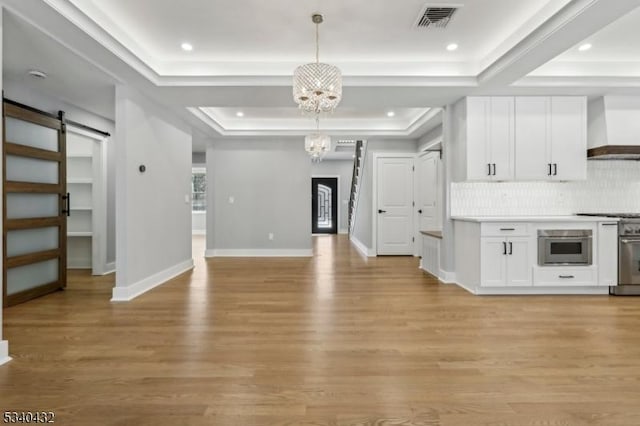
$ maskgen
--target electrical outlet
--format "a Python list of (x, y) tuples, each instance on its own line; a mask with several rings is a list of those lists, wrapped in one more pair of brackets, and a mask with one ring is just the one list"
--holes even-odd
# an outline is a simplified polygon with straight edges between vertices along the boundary
[(274, 240), (274, 236), (275, 237), (273, 233), (269, 233), (268, 236), (269, 240), (272, 240), (270, 241)]

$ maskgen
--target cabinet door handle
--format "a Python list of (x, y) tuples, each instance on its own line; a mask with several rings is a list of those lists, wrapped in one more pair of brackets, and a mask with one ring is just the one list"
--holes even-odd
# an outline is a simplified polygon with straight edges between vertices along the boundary
[(509, 242), (509, 255), (513, 255), (513, 243), (511, 242)]
[(618, 223), (602, 223), (602, 226), (618, 226)]
[(573, 275), (560, 275), (559, 278), (562, 279), (573, 279), (576, 277)]
[(557, 167), (557, 163), (554, 163), (554, 171), (553, 176), (557, 176), (557, 172), (558, 168)]
[(379, 209), (378, 212), (380, 214), (385, 213), (388, 211)]
[(507, 243), (505, 242), (503, 242), (503, 255), (507, 255)]
[(500, 228), (500, 231), (515, 231), (515, 228)]
[(548, 176), (551, 176), (552, 174), (552, 164), (550, 163), (548, 163)]
[(419, 209), (421, 210), (418, 210), (418, 213), (421, 214), (423, 213), (423, 210)]
[(496, 171), (496, 165), (497, 164), (493, 163), (493, 176), (496, 176), (497, 172)]
[(488, 165), (488, 176), (491, 176), (492, 174), (491, 163), (486, 164)]

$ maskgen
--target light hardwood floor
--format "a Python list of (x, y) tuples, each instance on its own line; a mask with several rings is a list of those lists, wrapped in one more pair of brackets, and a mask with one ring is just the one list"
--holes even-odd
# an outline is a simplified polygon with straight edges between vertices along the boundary
[(5, 310), (5, 332), (14, 361), (0, 368), (0, 410), (54, 410), (60, 425), (440, 425), (445, 426), (594, 425), (640, 425), (640, 298), (580, 297), (475, 297), (454, 286), (440, 285), (419, 271), (417, 259), (398, 257), (363, 259), (342, 236), (314, 238), (316, 257), (308, 259), (202, 259), (203, 239), (197, 239), (196, 269), (127, 304), (109, 303), (113, 277), (94, 279), (83, 273), (70, 274), (68, 290)]

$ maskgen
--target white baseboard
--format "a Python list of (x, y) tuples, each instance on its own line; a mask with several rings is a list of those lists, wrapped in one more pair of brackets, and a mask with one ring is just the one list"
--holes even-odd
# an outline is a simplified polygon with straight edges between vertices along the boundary
[(348, 229), (340, 229), (339, 231), (338, 229), (338, 234), (347, 234), (349, 233)]
[(206, 235), (206, 230), (192, 230), (192, 235)]
[(102, 274), (105, 275), (106, 275), (117, 272), (116, 271), (116, 262), (111, 262), (106, 264), (104, 273)]
[(0, 365), (2, 365), (8, 362), (12, 359), (9, 355), (8, 348), (8, 341), (4, 340), (0, 341)]
[(440, 269), (439, 274), (439, 280), (446, 284), (457, 284), (456, 279), (456, 274), (453, 272), (451, 272)]
[(476, 295), (520, 295), (524, 296), (529, 295), (609, 295), (609, 287), (586, 287), (537, 287), (533, 286), (531, 287), (509, 287), (487, 288), (477, 288), (475, 292)]
[(209, 258), (216, 257), (313, 257), (313, 249), (211, 249), (205, 251), (205, 257)]
[(353, 235), (349, 238), (352, 243), (360, 253), (366, 257), (376, 257), (375, 253), (373, 253), (373, 250), (368, 248), (354, 236)]
[(125, 302), (130, 301), (148, 291), (165, 283), (175, 277), (193, 268), (194, 266), (193, 258), (160, 272), (128, 286), (124, 287), (114, 287), (111, 302)]

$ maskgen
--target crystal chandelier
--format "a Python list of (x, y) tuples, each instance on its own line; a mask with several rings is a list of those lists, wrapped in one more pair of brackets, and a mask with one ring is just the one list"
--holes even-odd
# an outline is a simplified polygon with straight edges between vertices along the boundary
[(319, 62), (319, 26), (323, 21), (323, 16), (319, 14), (313, 14), (312, 19), (313, 23), (316, 24), (316, 62), (299, 66), (294, 72), (293, 91), (293, 96), (300, 109), (306, 112), (316, 114), (326, 112), (333, 112), (340, 102), (342, 97), (342, 75), (340, 70), (336, 67), (332, 65)]
[(305, 139), (305, 149), (309, 154), (314, 162), (319, 162), (323, 159), (326, 154), (330, 149), (331, 145), (331, 140), (330, 136), (320, 132), (319, 125), (319, 113), (316, 116), (316, 132), (306, 136)]

